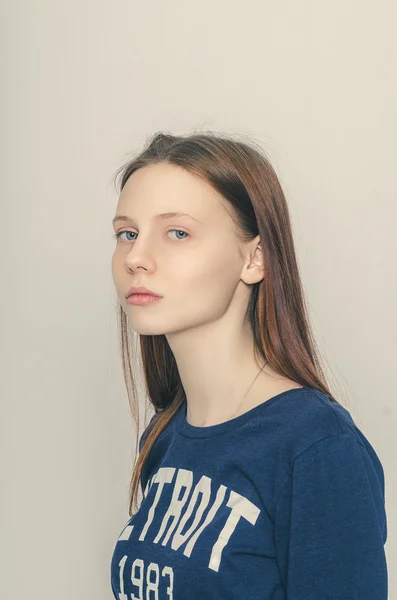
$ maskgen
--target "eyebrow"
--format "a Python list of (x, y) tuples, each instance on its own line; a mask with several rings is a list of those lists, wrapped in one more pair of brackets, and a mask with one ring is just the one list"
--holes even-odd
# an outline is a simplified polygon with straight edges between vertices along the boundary
[[(188, 217), (198, 222), (200, 222), (200, 221), (191, 215), (181, 212), (166, 212), (168, 213), (163, 213), (156, 215), (155, 215), (154, 219), (159, 219), (163, 220), (172, 218), (177, 217)], [(124, 215), (118, 215), (113, 218), (112, 223), (115, 224), (118, 220), (122, 221), (126, 221), (133, 220), (129, 217)]]

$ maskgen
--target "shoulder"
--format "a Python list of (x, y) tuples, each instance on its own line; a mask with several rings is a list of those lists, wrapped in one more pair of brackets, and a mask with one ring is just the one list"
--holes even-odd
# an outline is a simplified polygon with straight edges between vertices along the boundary
[(281, 395), (278, 401), (273, 404), (272, 417), (276, 420), (285, 441), (289, 443), (292, 453), (296, 455), (318, 441), (330, 437), (346, 433), (358, 435), (358, 430), (349, 411), (339, 403), (333, 400), (327, 395), (311, 387), (304, 387), (289, 394)]
[(334, 468), (340, 475), (349, 479), (356, 472), (361, 472), (362, 480), (369, 482), (378, 501), (382, 504), (384, 497), (384, 470), (380, 459), (372, 444), (355, 423), (349, 411), (341, 404), (333, 400), (327, 395), (313, 388), (301, 388), (300, 393), (288, 394), (275, 403), (274, 417), (277, 421), (280, 433), (279, 455), (284, 459), (289, 468), (287, 473), (283, 473), (285, 483), (293, 472), (296, 478), (301, 474), (303, 483), (309, 480), (311, 468), (313, 473), (323, 472), (329, 483), (334, 478), (329, 475)]

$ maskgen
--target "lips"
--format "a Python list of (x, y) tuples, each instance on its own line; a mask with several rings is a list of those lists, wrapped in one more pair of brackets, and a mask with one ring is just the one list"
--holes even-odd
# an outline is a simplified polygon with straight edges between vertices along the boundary
[(163, 297), (158, 294), (152, 291), (145, 287), (141, 286), (136, 287), (135, 285), (128, 290), (126, 297), (127, 298), (132, 295), (137, 294), (141, 294), (148, 295), (156, 297)]

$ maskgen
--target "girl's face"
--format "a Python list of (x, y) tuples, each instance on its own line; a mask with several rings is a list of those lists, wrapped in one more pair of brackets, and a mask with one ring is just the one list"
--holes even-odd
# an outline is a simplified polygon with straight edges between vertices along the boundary
[[(174, 333), (217, 321), (227, 311), (240, 280), (240, 274), (245, 261), (244, 250), (236, 236), (234, 224), (225, 207), (225, 202), (207, 182), (177, 166), (161, 163), (139, 169), (130, 177), (122, 191), (118, 202), (113, 229), (118, 236), (112, 259), (112, 274), (120, 302), (133, 330), (140, 334), (155, 335)], [(157, 302), (146, 305), (133, 305), (128, 303), (125, 296), (131, 286), (144, 286), (163, 297)], [(158, 215), (172, 212), (181, 212), (190, 215), (163, 218)]]

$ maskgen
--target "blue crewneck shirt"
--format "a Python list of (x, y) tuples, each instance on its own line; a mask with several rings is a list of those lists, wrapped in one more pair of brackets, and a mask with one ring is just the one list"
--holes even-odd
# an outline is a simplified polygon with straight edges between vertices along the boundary
[[(141, 480), (143, 496), (138, 512), (125, 524), (114, 549), (111, 565), (111, 585), (116, 600), (387, 600), (388, 580), (384, 545), (387, 538), (384, 471), (378, 456), (369, 441), (354, 423), (348, 410), (314, 388), (304, 387), (289, 390), (271, 398), (241, 415), (223, 423), (205, 427), (193, 426), (186, 420), (186, 400), (156, 441), (145, 465)], [(157, 416), (155, 414), (139, 440), (139, 451)]]

